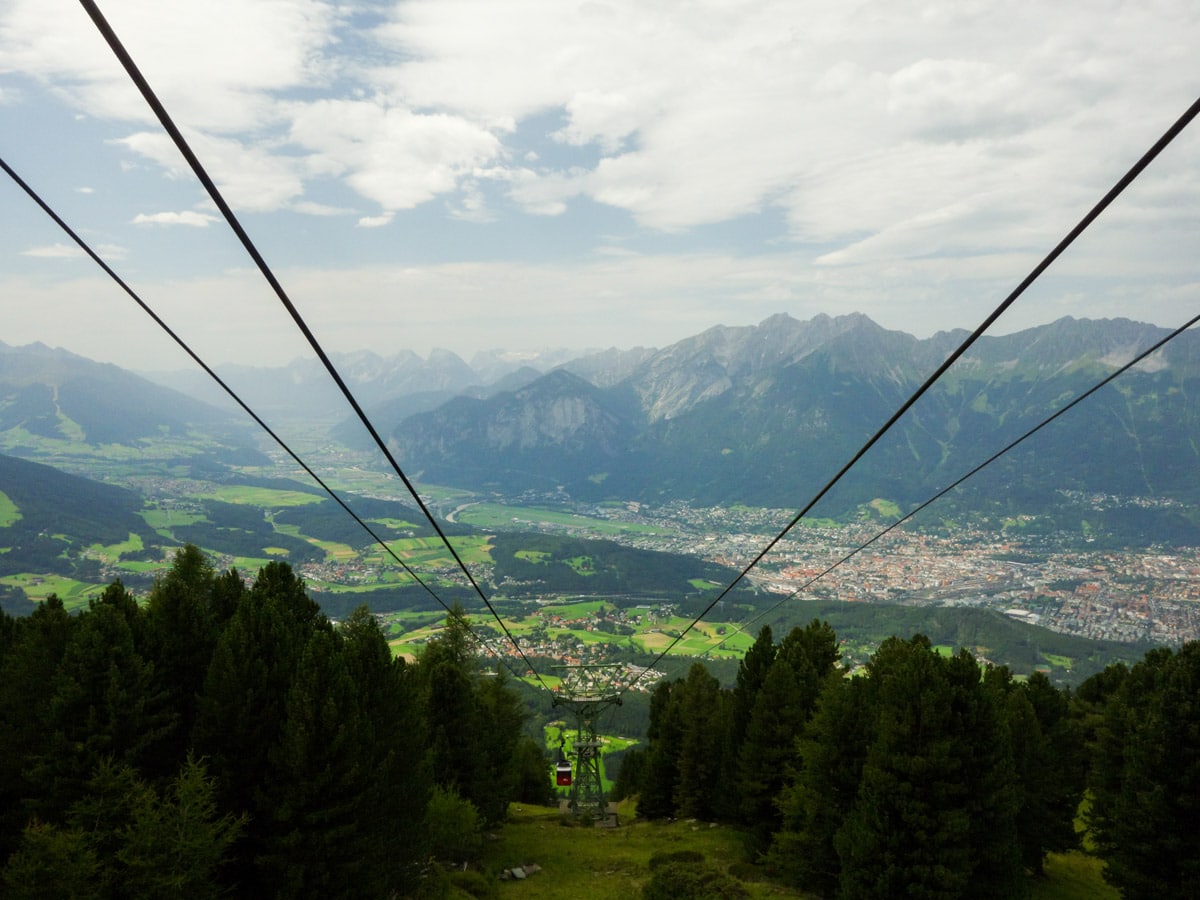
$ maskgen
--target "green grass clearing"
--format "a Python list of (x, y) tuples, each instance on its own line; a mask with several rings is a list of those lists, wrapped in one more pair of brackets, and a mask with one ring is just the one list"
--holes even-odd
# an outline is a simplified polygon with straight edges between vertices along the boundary
[(291, 507), (319, 503), (324, 500), (324, 496), (297, 491), (239, 485), (222, 485), (209, 492), (188, 494), (188, 496), (204, 499), (213, 499), (233, 504), (249, 505), (268, 509), (272, 508)]
[(593, 615), (602, 609), (612, 608), (607, 601), (597, 600), (593, 601), (585, 601), (576, 603), (548, 605), (540, 608), (540, 613), (544, 615), (556, 615), (568, 619), (580, 618)]
[[(649, 861), (654, 854), (696, 849), (710, 864), (724, 871), (745, 859), (741, 834), (733, 829), (686, 822), (666, 824), (634, 821), (634, 804), (622, 803), (618, 808), (623, 825), (616, 829), (565, 827), (558, 810), (524, 806), (511, 806), (508, 823), (496, 833), (499, 839), (486, 845), (484, 867), (493, 873), (525, 863), (537, 863), (543, 871), (523, 881), (496, 881), (495, 897), (528, 900), (559, 900), (563, 898), (586, 897), (590, 900), (626, 900), (638, 897), (650, 876)], [(751, 897), (803, 897), (802, 893), (765, 882), (749, 881), (743, 883)]]
[(0, 491), (0, 527), (7, 527), (12, 525), (21, 519), (21, 514), (17, 506), (7, 495)]
[(30, 600), (36, 602), (44, 601), (51, 594), (57, 595), (63, 602), (66, 608), (73, 611), (85, 607), (90, 596), (97, 596), (103, 592), (105, 585), (101, 585), (81, 582), (67, 577), (50, 574), (21, 573), (0, 578), (0, 584), (22, 588)]
[(1046, 860), (1044, 878), (1031, 880), (1031, 900), (1119, 900), (1121, 893), (1104, 881), (1102, 875), (1104, 864), (1102, 860), (1082, 852), (1050, 853)]
[(85, 552), (88, 556), (115, 563), (123, 553), (144, 550), (144, 544), (140, 536), (131, 532), (127, 540), (120, 543), (109, 545), (103, 545), (95, 544), (88, 547)]
[(612, 535), (626, 533), (653, 534), (669, 534), (672, 530), (638, 523), (627, 523), (537, 507), (518, 507), (486, 502), (473, 503), (458, 510), (455, 516), (456, 521), (485, 529), (537, 528), (544, 525), (572, 528), (591, 533)]
[(1053, 654), (1043, 653), (1042, 658), (1048, 663), (1053, 666), (1069, 670), (1074, 666), (1074, 659), (1069, 657)]

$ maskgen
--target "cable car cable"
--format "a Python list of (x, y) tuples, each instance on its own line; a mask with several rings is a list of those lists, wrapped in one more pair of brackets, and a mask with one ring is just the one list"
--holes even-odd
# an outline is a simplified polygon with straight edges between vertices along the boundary
[(451, 615), (460, 621), (474, 638), (492, 655), (499, 659), (517, 677), (501, 653), (470, 629), (469, 624), (454, 612), (431, 587), (422, 580), (363, 519), (358, 516), (334, 490), (275, 432), (242, 399), (154, 310), (55, 211), (1, 156), (0, 167), (60, 228), (70, 238), (195, 362), (270, 437), (347, 513), (428, 593)]
[[(663, 658), (722, 600), (745, 578), (748, 574), (842, 478), (951, 367), (991, 326), (1074, 242), (1190, 123), (1200, 112), (1200, 98), (1196, 99), (1189, 107), (1082, 218), (983, 321), (917, 389), (793, 518), (740, 572), (693, 621), (676, 636), (651, 664), (650, 669)], [(630, 689), (643, 676), (642, 672), (626, 689)]]
[(1190, 328), (1200, 321), (1200, 313), (1166, 335), (1077, 397), (920, 504), (904, 516), (882, 530), (821, 572), (814, 576), (774, 605), (750, 619), (731, 634), (703, 652), (701, 658), (708, 655), (809, 588), (813, 584), (931, 505), (1086, 399)]
[(397, 461), (300, 313), (249, 236), (181, 132), (94, 1), (80, 0), (81, 4), (195, 174), (296, 325), (300, 330), (349, 404), (435, 531), (476, 594), (485, 605), (528, 668), (549, 693), (550, 688), (535, 669), (517, 640), (489, 600)]

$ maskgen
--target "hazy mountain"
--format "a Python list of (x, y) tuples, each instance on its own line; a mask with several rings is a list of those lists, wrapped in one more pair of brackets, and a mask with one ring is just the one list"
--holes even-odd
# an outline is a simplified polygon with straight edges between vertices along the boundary
[(13, 348), (0, 342), (0, 433), (7, 433), (6, 445), (21, 444), (23, 432), (35, 438), (80, 442), (93, 445), (110, 444), (134, 445), (141, 439), (185, 435), (191, 428), (200, 428), (211, 434), (227, 435), (238, 426), (235, 420), (223, 411), (110, 364), (98, 363), (62, 350), (39, 344)]
[[(795, 507), (811, 498), (964, 338), (964, 333), (942, 333), (925, 340), (883, 329), (861, 314), (801, 322), (781, 314), (749, 328), (718, 327), (658, 351), (647, 352), (617, 381), (610, 367), (571, 365), (520, 388), (484, 399), (459, 399), (391, 426), (382, 421), (404, 465), (427, 480), (470, 487), (502, 485), (509, 490), (561, 485), (575, 496), (671, 499)], [(830, 500), (828, 511), (842, 513), (876, 496), (914, 504), (976, 465), (1165, 333), (1164, 329), (1125, 320), (1064, 320), (1015, 334), (983, 338), (865, 459)], [(1200, 392), (1200, 338), (1188, 332), (989, 469), (972, 487), (992, 497), (1046, 506), (1061, 489), (1135, 495), (1195, 496), (1194, 473), (1200, 460), (1200, 410), (1192, 399)], [(595, 382), (577, 376), (594, 371)]]
[[(371, 417), (393, 422), (418, 412), (430, 410), (458, 395), (488, 396), (490, 385), (501, 384), (513, 389), (576, 355), (568, 351), (508, 352), (498, 350), (477, 354), (469, 364), (451, 350), (433, 349), (426, 359), (407, 349), (386, 358), (370, 351), (330, 354), (331, 361), (359, 403)], [(340, 422), (338, 434), (354, 443), (359, 426), (337, 386), (318, 359), (298, 359), (282, 367), (216, 366), (217, 374), (259, 414), (278, 422), (296, 419)], [(146, 373), (149, 379), (226, 409), (237, 409), (226, 393), (202, 370)]]

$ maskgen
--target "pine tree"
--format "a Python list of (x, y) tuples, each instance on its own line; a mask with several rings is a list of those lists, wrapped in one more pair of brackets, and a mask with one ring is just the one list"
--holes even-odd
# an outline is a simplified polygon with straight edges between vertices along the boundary
[(162, 762), (168, 771), (173, 771), (185, 760), (195, 723), (197, 704), (222, 625), (215, 607), (216, 577), (211, 565), (198, 548), (189, 544), (177, 551), (169, 571), (156, 581), (150, 593), (146, 607), (146, 627), (148, 648), (156, 663), (156, 681), (167, 694), (171, 708), (178, 713), (178, 723), (163, 754)]
[(741, 753), (757, 697), (777, 652), (771, 627), (764, 624), (753, 644), (739, 662), (735, 685), (729, 693), (729, 722), (721, 755), (722, 768), (719, 781), (725, 786), (716, 799), (715, 812), (720, 820), (734, 822), (742, 822), (742, 809), (740, 799)]
[(873, 658), (869, 678), (878, 679), (874, 734), (868, 747), (855, 801), (834, 840), (840, 863), (840, 892), (846, 898), (891, 897), (901, 895), (924, 897), (979, 896), (996, 898), (1019, 896), (1024, 888), (1015, 836), (1014, 779), (1005, 731), (992, 697), (983, 690), (975, 660), (965, 652), (947, 661), (933, 651), (927, 639), (919, 636), (909, 643), (890, 638)]
[(788, 778), (789, 769), (795, 759), (796, 745), (814, 711), (822, 687), (840, 658), (836, 635), (828, 624), (814, 620), (807, 626), (794, 628), (783, 640), (759, 690), (740, 756), (740, 786), (742, 822), (750, 829), (754, 851), (765, 853), (781, 823), (778, 801)]
[(676, 814), (675, 797), (679, 777), (678, 750), (683, 731), (681, 680), (661, 681), (652, 692), (647, 738), (648, 744), (640, 793), (637, 807), (639, 816), (648, 819), (663, 819), (672, 817)]
[(1176, 654), (1167, 649), (1154, 650), (1130, 670), (1106, 704), (1093, 767), (1092, 796), (1089, 824), (1100, 854), (1107, 861), (1103, 877), (1132, 900), (1170, 896), (1185, 897), (1200, 894), (1200, 834), (1195, 827), (1200, 801), (1200, 642), (1188, 642)]
[(14, 849), (30, 816), (27, 800), (33, 796), (34, 789), (29, 779), (31, 762), (49, 755), (51, 731), (46, 718), (55, 686), (56, 675), (77, 620), (69, 615), (57, 595), (51, 595), (29, 616), (16, 620), (9, 646), (0, 662), (0, 859)]
[(797, 756), (779, 800), (781, 823), (768, 854), (769, 865), (788, 883), (827, 897), (837, 893), (841, 868), (833, 841), (855, 801), (868, 749), (874, 730), (876, 684), (866, 677), (845, 678), (838, 672), (829, 675), (819, 696), (816, 710), (797, 746)]
[(332, 627), (305, 593), (303, 583), (285, 563), (272, 563), (262, 569), (245, 599), (239, 604), (217, 643), (198, 703), (193, 742), (195, 753), (206, 761), (217, 784), (219, 807), (236, 815), (246, 811), (251, 818), (236, 847), (237, 859), (228, 876), (248, 891), (269, 889), (256, 862), (274, 835), (271, 805), (275, 799), (271, 789), (277, 778), (272, 759), (283, 734), (289, 695), (304, 652), (315, 632), (331, 632)]
[(1034, 874), (1042, 873), (1046, 854), (1051, 851), (1062, 852), (1077, 847), (1079, 842), (1073, 822), (1083, 794), (1084, 771), (1082, 742), (1074, 722), (1070, 719), (1067, 698), (1051, 684), (1043, 673), (1035, 672), (1023, 685), (1014, 684), (1007, 669), (989, 672), (989, 682), (998, 693), (997, 701), (1003, 706), (1008, 724), (1019, 798), (1018, 819), (1020, 824), (1018, 835), (1023, 865)]
[(138, 651), (137, 636), (143, 632), (140, 609), (119, 582), (112, 583), (99, 598), (93, 599), (74, 627), (53, 680), (53, 691), (44, 717), (49, 739), (45, 751), (32, 759), (29, 774), (37, 798), (33, 810), (50, 821), (60, 820), (68, 805), (81, 795), (84, 782), (104, 759), (138, 768), (156, 759), (163, 740), (174, 724), (174, 715), (153, 679), (154, 665)]
[(679, 700), (680, 732), (676, 752), (678, 775), (674, 790), (674, 806), (680, 816), (707, 820), (713, 817), (717, 796), (724, 790), (717, 780), (721, 769), (721, 755), (724, 698), (718, 682), (700, 662), (692, 664), (685, 681), (678, 686)]

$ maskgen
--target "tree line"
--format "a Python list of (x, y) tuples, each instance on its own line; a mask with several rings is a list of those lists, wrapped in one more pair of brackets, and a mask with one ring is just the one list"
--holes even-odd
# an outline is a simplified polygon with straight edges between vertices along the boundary
[(417, 664), (394, 658), (374, 618), (362, 607), (337, 626), (324, 616), (287, 563), (274, 562), (261, 569), (248, 588), (235, 570), (218, 573), (198, 549), (187, 545), (140, 605), (118, 580), (74, 616), (53, 596), (27, 617), (0, 616), (0, 893), (7, 897), (140, 898), (243, 896), (304, 897), (412, 896), (428, 888), (433, 859), (457, 863), (478, 852), (482, 826), (503, 820), (510, 800), (546, 801), (553, 791), (542, 747), (523, 734), (524, 708), (504, 674), (481, 671), (465, 620), (452, 616)]
[(1084, 682), (1074, 694), (1058, 689), (1040, 672), (1018, 682), (1005, 667), (981, 666), (968, 651), (943, 656), (922, 636), (884, 641), (862, 672), (848, 678), (841, 668), (838, 639), (829, 624), (815, 620), (777, 641), (766, 626), (740, 663), (735, 684), (726, 689), (698, 662), (685, 677), (658, 684), (651, 699), (647, 747), (625, 754), (614, 794), (639, 796), (638, 814), (653, 818), (682, 817), (728, 822), (744, 829), (750, 853), (780, 879), (809, 893), (847, 899), (904, 897), (1026, 897), (1048, 854), (1080, 847), (1082, 822), (1093, 850), (1105, 860), (1104, 878), (1129, 898), (1200, 896), (1200, 832), (1194, 827), (1200, 802), (1200, 643), (1152, 651), (1134, 666), (1113, 665)]

